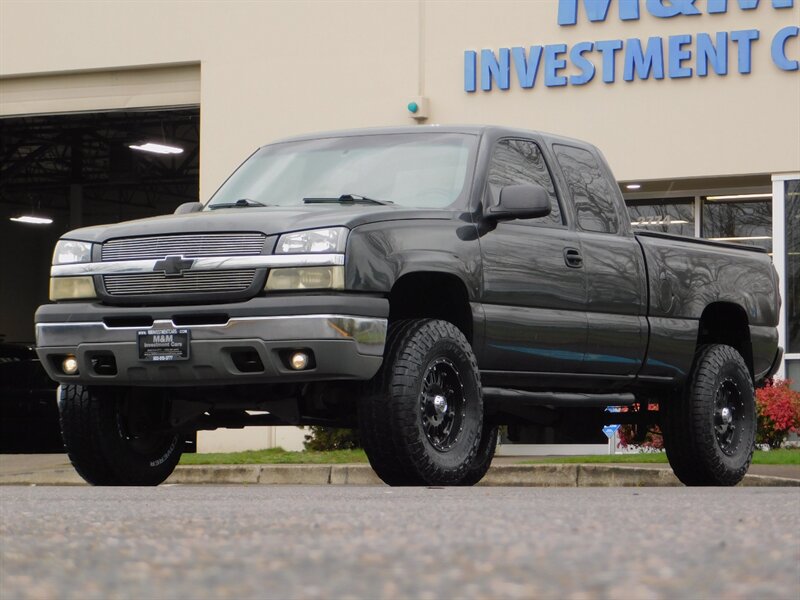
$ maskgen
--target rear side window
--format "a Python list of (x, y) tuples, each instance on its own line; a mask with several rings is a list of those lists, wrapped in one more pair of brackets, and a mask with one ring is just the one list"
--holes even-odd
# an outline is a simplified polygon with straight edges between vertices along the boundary
[(551, 204), (551, 213), (544, 217), (526, 220), (524, 222), (547, 225), (563, 225), (563, 221), (553, 182), (539, 147), (533, 142), (526, 140), (509, 139), (498, 142), (495, 146), (490, 167), (488, 179), (489, 187), (493, 202), (498, 202), (501, 188), (508, 185), (531, 184), (537, 184), (543, 187), (549, 193)]
[(558, 163), (561, 167), (572, 195), (576, 211), (578, 225), (584, 231), (608, 233), (616, 233), (620, 227), (613, 193), (603, 172), (594, 156), (588, 150), (564, 145), (555, 145), (554, 149)]

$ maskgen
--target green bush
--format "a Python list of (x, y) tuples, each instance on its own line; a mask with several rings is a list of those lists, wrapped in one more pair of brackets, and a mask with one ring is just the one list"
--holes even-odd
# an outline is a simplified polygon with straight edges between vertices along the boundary
[(304, 446), (306, 450), (317, 451), (344, 450), (361, 448), (357, 430), (351, 429), (317, 426), (312, 426), (309, 433), (305, 435)]

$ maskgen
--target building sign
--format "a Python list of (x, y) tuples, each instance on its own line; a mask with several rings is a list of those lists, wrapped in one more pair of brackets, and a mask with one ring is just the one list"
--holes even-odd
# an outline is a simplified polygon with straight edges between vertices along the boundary
[[(585, 85), (599, 75), (606, 84), (615, 83), (617, 68), (621, 62), (624, 81), (673, 78), (707, 77), (711, 72), (723, 77), (732, 69), (743, 75), (751, 73), (754, 53), (766, 51), (764, 41), (769, 48), (774, 67), (784, 71), (799, 71), (800, 64), (787, 43), (798, 36), (800, 29), (794, 24), (773, 32), (765, 32), (755, 29), (652, 37), (578, 42), (570, 47), (566, 44), (533, 45), (529, 47), (508, 47), (496, 49), (466, 50), (464, 54), (464, 88), (466, 92), (490, 91), (495, 87), (505, 90), (514, 85), (527, 89), (540, 85), (552, 87)], [(604, 21), (614, 12), (621, 21), (638, 21), (643, 11), (659, 19), (686, 18), (704, 15), (696, 0), (559, 0), (556, 18), (559, 26), (574, 26), (583, 17), (591, 23)], [(740, 10), (764, 10), (791, 9), (795, 0), (708, 0), (704, 4), (705, 14), (712, 15), (727, 13), (730, 3)], [(577, 72), (568, 76), (564, 72), (571, 66)]]

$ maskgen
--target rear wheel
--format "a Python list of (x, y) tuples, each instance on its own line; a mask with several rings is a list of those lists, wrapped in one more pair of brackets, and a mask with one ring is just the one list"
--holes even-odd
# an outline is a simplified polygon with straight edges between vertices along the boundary
[(481, 389), (476, 360), (468, 341), (454, 325), (440, 320), (420, 319), (400, 321), (390, 327), (383, 365), (359, 401), (359, 425), (362, 442), (372, 467), (383, 481), (391, 485), (458, 485), (467, 477), (476, 455), (481, 438), (483, 407)]
[(172, 473), (182, 453), (182, 440), (178, 434), (158, 431), (157, 426), (164, 422), (166, 404), (164, 400), (127, 389), (104, 390), (74, 385), (61, 386), (59, 401), (60, 424), (67, 453), (74, 467), (87, 482), (93, 485), (136, 485), (149, 486), (161, 484)]
[(756, 416), (754, 391), (748, 368), (740, 354), (729, 345), (711, 344), (698, 348), (693, 369), (683, 393), (674, 399), (663, 403), (663, 428), (665, 447), (670, 464), (677, 477), (686, 485), (704, 485), (731, 486), (740, 482), (748, 470), (755, 446)]

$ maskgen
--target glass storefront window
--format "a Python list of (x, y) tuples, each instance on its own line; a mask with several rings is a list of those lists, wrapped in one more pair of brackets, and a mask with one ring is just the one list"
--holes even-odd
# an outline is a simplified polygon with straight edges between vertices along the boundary
[[(784, 301), (786, 305), (786, 339), (787, 345), (786, 352), (790, 354), (800, 353), (800, 180), (789, 180), (784, 183), (785, 222), (786, 272), (786, 297)], [(800, 381), (795, 381), (796, 386)]]
[(800, 360), (794, 359), (796, 360), (787, 359), (786, 363), (785, 378), (791, 380), (790, 388), (795, 390), (800, 391)]
[(689, 236), (694, 236), (694, 198), (679, 198), (667, 200), (630, 200), (626, 202), (634, 231), (654, 231)]
[(702, 218), (702, 237), (713, 240), (759, 246), (771, 252), (772, 248), (772, 207), (770, 199), (760, 200), (711, 200), (705, 199), (703, 203)]

